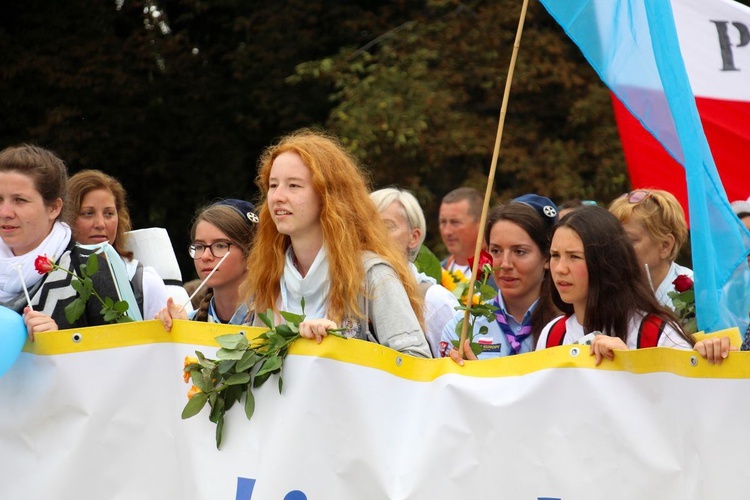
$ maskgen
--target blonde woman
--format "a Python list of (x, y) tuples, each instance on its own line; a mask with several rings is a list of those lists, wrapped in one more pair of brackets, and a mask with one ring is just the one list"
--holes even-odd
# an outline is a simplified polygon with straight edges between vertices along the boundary
[(668, 191), (639, 189), (622, 195), (610, 204), (609, 211), (619, 220), (632, 243), (641, 267), (647, 275), (651, 287), (659, 303), (674, 310), (672, 300), (667, 293), (674, 290), (673, 282), (680, 274), (693, 278), (692, 269), (678, 265), (675, 260), (683, 244), (687, 241), (688, 233), (684, 212), (676, 198)]

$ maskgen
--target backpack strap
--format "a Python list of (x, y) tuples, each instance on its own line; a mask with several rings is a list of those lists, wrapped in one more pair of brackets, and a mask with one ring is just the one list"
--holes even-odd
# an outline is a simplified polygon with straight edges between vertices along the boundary
[(666, 321), (659, 316), (652, 314), (648, 314), (642, 320), (639, 328), (637, 344), (637, 349), (644, 348), (657, 347), (659, 339), (666, 325)]
[(144, 314), (144, 307), (143, 303), (144, 299), (143, 288), (143, 275), (144, 269), (142, 263), (138, 262), (135, 273), (133, 277), (130, 281), (131, 285), (136, 301), (138, 309), (140, 310), (142, 315)]
[(552, 326), (549, 331), (547, 337), (546, 348), (562, 345), (566, 332), (566, 322), (570, 315), (565, 315), (557, 320)]

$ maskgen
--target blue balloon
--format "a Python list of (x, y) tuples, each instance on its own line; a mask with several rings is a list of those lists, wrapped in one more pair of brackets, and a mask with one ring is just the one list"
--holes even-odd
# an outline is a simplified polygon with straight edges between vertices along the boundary
[(22, 316), (14, 311), (6, 307), (0, 306), (0, 376), (4, 375), (7, 370), (12, 366), (18, 357), (23, 347), (27, 337), (27, 330)]

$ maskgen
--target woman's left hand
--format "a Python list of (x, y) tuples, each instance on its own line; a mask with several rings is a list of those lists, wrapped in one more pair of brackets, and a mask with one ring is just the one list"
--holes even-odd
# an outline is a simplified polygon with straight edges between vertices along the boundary
[(603, 358), (610, 360), (613, 360), (614, 356), (614, 350), (627, 350), (628, 348), (621, 338), (604, 335), (596, 335), (592, 341), (591, 346), (591, 352), (590, 354), (595, 356), (595, 366), (599, 366)]
[(39, 311), (34, 311), (29, 307), (24, 308), (24, 321), (26, 325), (28, 337), (32, 343), (34, 340), (34, 334), (38, 332), (53, 331), (59, 330), (56, 322), (48, 315)]
[(729, 337), (712, 337), (700, 341), (695, 344), (694, 349), (696, 351), (711, 364), (715, 364), (720, 365), (724, 359), (728, 357), (730, 351), (738, 351), (737, 347), (731, 345)]
[(337, 328), (336, 323), (326, 318), (322, 318), (318, 319), (314, 319), (304, 321), (299, 324), (299, 335), (304, 338), (315, 339), (319, 344), (327, 334), (327, 330), (332, 330)]

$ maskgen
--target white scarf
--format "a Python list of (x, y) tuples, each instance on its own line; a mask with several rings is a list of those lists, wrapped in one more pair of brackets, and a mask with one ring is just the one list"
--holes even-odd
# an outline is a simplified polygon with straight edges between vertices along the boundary
[(287, 252), (285, 258), (285, 264), (281, 282), (281, 310), (298, 314), (302, 314), (301, 299), (305, 299), (305, 315), (307, 319), (317, 319), (326, 317), (328, 291), (330, 282), (328, 273), (329, 269), (325, 247), (322, 246), (304, 279), (294, 265), (294, 256), (291, 246)]
[[(49, 234), (37, 248), (21, 256), (14, 256), (12, 252), (2, 240), (0, 240), (0, 302), (8, 302), (23, 292), (23, 281), (27, 288), (31, 288), (42, 279), (42, 275), (37, 272), (34, 266), (34, 262), (39, 255), (47, 255), (53, 262), (57, 261), (66, 249), (71, 239), (71, 231), (69, 226), (62, 222), (55, 222)], [(20, 268), (20, 272), (23, 277), (22, 281), (17, 268)]]

